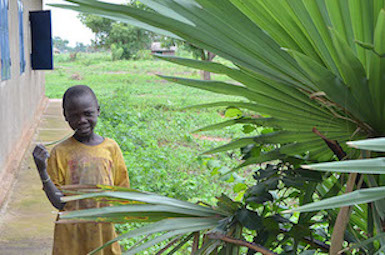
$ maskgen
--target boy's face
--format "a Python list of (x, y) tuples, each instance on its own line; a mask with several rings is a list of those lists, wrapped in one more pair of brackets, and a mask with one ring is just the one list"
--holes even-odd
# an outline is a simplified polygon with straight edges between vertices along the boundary
[(64, 115), (65, 119), (69, 124), (72, 129), (76, 131), (76, 135), (83, 137), (88, 137), (92, 135), (97, 122), (97, 118), (98, 118), (100, 111), (96, 101), (91, 95), (85, 95), (77, 97), (72, 98), (64, 107)]

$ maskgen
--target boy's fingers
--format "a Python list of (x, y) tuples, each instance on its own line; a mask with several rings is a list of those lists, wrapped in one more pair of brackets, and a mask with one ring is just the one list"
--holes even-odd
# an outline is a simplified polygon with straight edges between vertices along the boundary
[(36, 154), (42, 151), (44, 149), (39, 145), (35, 146), (35, 147), (33, 151), (33, 155), (34, 154), (36, 153)]
[(33, 156), (37, 158), (44, 159), (44, 160), (48, 158), (49, 157), (49, 153), (48, 152), (44, 147), (45, 146), (40, 147), (42, 146), (36, 146), (32, 154), (33, 154)]
[(33, 152), (33, 153), (37, 152), (35, 153), (43, 152), (47, 152), (46, 148), (42, 145), (40, 144), (38, 145), (36, 145)]

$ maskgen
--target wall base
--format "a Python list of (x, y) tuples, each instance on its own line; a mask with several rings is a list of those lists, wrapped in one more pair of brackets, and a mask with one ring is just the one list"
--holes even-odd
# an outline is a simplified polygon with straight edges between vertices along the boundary
[(34, 117), (32, 123), (25, 127), (23, 132), (18, 141), (16, 141), (12, 153), (8, 157), (3, 167), (3, 169), (0, 173), (0, 208), (4, 205), (6, 200), (15, 181), (21, 162), (29, 148), (33, 139), (33, 136), (38, 126), (42, 115), (47, 106), (48, 98), (43, 97), (38, 106)]

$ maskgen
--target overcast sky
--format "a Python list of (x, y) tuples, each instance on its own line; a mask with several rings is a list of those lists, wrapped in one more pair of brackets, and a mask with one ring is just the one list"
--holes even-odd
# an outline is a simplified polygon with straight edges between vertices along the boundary
[[(90, 40), (94, 38), (94, 36), (90, 29), (84, 26), (77, 17), (78, 13), (74, 11), (58, 8), (54, 8), (47, 5), (54, 3), (66, 4), (67, 2), (60, 0), (43, 0), (45, 10), (51, 10), (52, 26), (52, 32), (53, 36), (58, 36), (69, 41), (69, 46), (75, 46), (76, 42), (81, 42), (85, 44), (90, 44)], [(127, 0), (103, 0), (106, 2), (117, 3), (123, 3)]]

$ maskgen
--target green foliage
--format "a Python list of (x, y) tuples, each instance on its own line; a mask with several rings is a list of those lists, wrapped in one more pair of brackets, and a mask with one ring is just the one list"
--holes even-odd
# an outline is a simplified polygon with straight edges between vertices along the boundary
[[(97, 132), (101, 135), (115, 139), (122, 149), (129, 173), (131, 184), (133, 188), (165, 195), (171, 197), (194, 202), (203, 200), (212, 204), (216, 202), (215, 195), (224, 192), (232, 192), (232, 186), (238, 182), (233, 179), (223, 184), (220, 178), (220, 174), (212, 174), (213, 169), (221, 169), (223, 173), (238, 163), (237, 158), (232, 155), (205, 156), (200, 154), (202, 149), (222, 144), (228, 139), (237, 137), (242, 135), (242, 127), (235, 127), (231, 129), (207, 132), (203, 137), (193, 135), (191, 131), (214, 122), (222, 120), (225, 109), (219, 108), (214, 111), (191, 109), (183, 109), (189, 105), (198, 103), (203, 98), (207, 100), (216, 99), (216, 95), (208, 92), (187, 88), (164, 82), (153, 76), (153, 72), (164, 73), (182, 73), (189, 77), (198, 77), (197, 73), (182, 67), (158, 60), (120, 61), (112, 61), (107, 53), (99, 53), (87, 54), (79, 53), (77, 59), (73, 62), (69, 62), (68, 55), (64, 54), (55, 57), (55, 70), (46, 73), (46, 94), (51, 98), (60, 98), (69, 86), (81, 83), (89, 85), (97, 94), (101, 108), (101, 114), (97, 126)], [(142, 222), (128, 224), (117, 225), (118, 232), (122, 234), (143, 226)], [(139, 237), (121, 241), (124, 248), (128, 249), (144, 237)], [(153, 254), (167, 244), (163, 242), (147, 250), (142, 254)], [(182, 255), (192, 251), (188, 242), (178, 254)], [(75, 72), (84, 78), (80, 81), (74, 81), (69, 78)], [(150, 240), (158, 235), (149, 236)], [(225, 77), (216, 76), (221, 80)]]
[(123, 48), (119, 47), (114, 44), (112, 44), (111, 47), (111, 51), (112, 59), (113, 61), (117, 60), (121, 60), (123, 56), (124, 50)]
[[(152, 33), (128, 24), (102, 17), (90, 14), (79, 14), (78, 16), (81, 22), (90, 29), (95, 35), (95, 39), (93, 43), (97, 48), (111, 49), (111, 56), (113, 60), (128, 59), (139, 59), (140, 57), (139, 51), (149, 49), (151, 43), (155, 35)], [(146, 9), (145, 6), (136, 1), (130, 1), (129, 5), (139, 9)]]
[(64, 52), (65, 51), (69, 50), (71, 48), (68, 46), (69, 42), (70, 41), (62, 39), (61, 37), (56, 36), (52, 38), (53, 46), (59, 50)]
[(106, 45), (106, 41), (108, 37), (109, 31), (111, 31), (113, 21), (110, 19), (88, 14), (79, 14), (78, 17), (82, 23), (90, 29), (95, 35), (95, 39), (94, 44), (98, 46), (104, 46)]
[[(68, 62), (67, 55), (60, 55), (55, 57), (55, 71), (46, 73), (46, 96), (53, 98), (60, 98), (69, 86), (81, 83), (89, 85), (97, 94), (101, 108), (101, 114), (96, 130), (102, 135), (115, 139), (123, 150), (133, 188), (154, 192), (177, 198), (195, 201), (200, 200), (213, 201), (215, 195), (230, 189), (233, 184), (229, 183), (222, 185), (218, 179), (218, 175), (211, 175), (208, 165), (216, 161), (223, 167), (231, 168), (238, 163), (237, 159), (226, 155), (208, 156), (199, 156), (203, 148), (207, 148), (225, 143), (226, 140), (241, 136), (242, 128), (238, 127), (221, 131), (208, 131), (203, 137), (190, 133), (197, 128), (223, 119), (222, 114), (224, 109), (219, 108), (215, 111), (191, 109), (182, 109), (189, 105), (198, 103), (203, 98), (208, 100), (217, 98), (214, 94), (207, 92), (186, 88), (163, 82), (151, 74), (156, 73), (183, 73), (191, 78), (199, 75), (190, 70), (166, 62), (153, 60), (139, 61), (112, 61), (106, 53), (99, 53), (87, 54), (79, 53), (76, 62)], [(69, 79), (74, 73), (78, 73), (84, 80), (78, 81)]]
[(134, 58), (136, 53), (140, 50), (150, 49), (149, 48), (152, 38), (152, 34), (142, 29), (139, 29), (136, 27), (122, 23), (115, 22), (111, 24), (111, 29), (108, 33), (108, 37), (107, 37), (105, 42), (106, 46), (116, 44), (119, 49), (123, 49), (122, 55), (120, 59), (129, 59)]
[(55, 36), (52, 40), (54, 48), (58, 49), (61, 53), (72, 52), (86, 52), (90, 48), (82, 43), (77, 42), (75, 46), (76, 47), (71, 47), (68, 45), (70, 41), (62, 39), (61, 37)]

